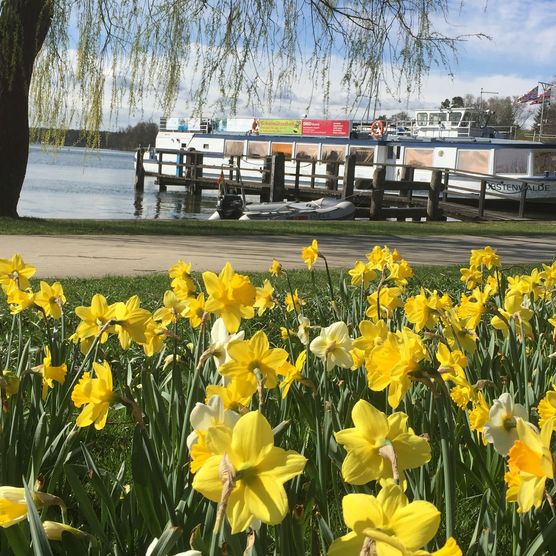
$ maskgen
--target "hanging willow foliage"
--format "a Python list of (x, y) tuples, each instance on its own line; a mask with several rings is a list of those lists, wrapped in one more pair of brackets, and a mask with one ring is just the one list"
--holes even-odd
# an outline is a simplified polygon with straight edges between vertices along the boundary
[[(94, 145), (103, 114), (107, 109), (114, 119), (124, 104), (132, 111), (141, 108), (141, 101), (152, 94), (165, 113), (171, 112), (183, 83), (192, 102), (191, 110), (200, 113), (206, 106), (208, 89), (220, 91), (217, 106), (210, 108), (231, 114), (236, 111), (240, 98), (253, 107), (270, 107), (278, 95), (293, 89), (302, 71), (327, 104), (330, 87), (330, 73), (333, 56), (343, 59), (342, 82), (352, 104), (376, 91), (377, 84), (386, 77), (397, 86), (404, 82), (417, 89), (421, 79), (431, 65), (436, 63), (447, 67), (460, 37), (450, 38), (434, 30), (433, 20), (447, 17), (448, 0), (356, 0), (345, 4), (332, 0), (214, 0), (210, 2), (202, 0), (57, 0), (52, 2), (53, 16), (49, 34), (36, 61), (31, 90), (31, 126), (56, 129), (69, 125), (83, 129)], [(108, 97), (110, 106), (103, 105)]]

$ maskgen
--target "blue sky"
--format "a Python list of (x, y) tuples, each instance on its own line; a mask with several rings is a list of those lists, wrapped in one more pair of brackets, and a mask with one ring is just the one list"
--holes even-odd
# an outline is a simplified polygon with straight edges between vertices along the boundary
[[(453, 76), (449, 76), (445, 68), (433, 68), (423, 80), (420, 93), (413, 93), (411, 97), (398, 99), (386, 92), (386, 87), (381, 88), (377, 112), (389, 115), (400, 110), (412, 112), (418, 108), (436, 108), (443, 99), (468, 94), (479, 96), (481, 90), (498, 92), (500, 96), (520, 96), (536, 85), (538, 81), (552, 81), (556, 74), (556, 0), (464, 0), (463, 5), (460, 0), (450, 0), (451, 6), (447, 22), (440, 18), (436, 20), (436, 28), (449, 36), (470, 35), (458, 45), (457, 59), (452, 60), (450, 65)], [(260, 113), (254, 114), (252, 109), (239, 109), (238, 116), (297, 117), (306, 113), (311, 117), (322, 117), (324, 112), (321, 100), (316, 96), (307, 111), (310, 94), (310, 84), (301, 82), (283, 103), (278, 103), (269, 111), (262, 109)], [(332, 86), (328, 117), (341, 117), (345, 115), (345, 95), (340, 89)], [(161, 113), (146, 99), (144, 113), (133, 117), (132, 121), (151, 119), (156, 122)], [(188, 98), (180, 97), (173, 115), (188, 116)], [(472, 37), (476, 32), (490, 36), (491, 40)], [(216, 91), (208, 91), (208, 98), (215, 98)], [(531, 114), (536, 110), (531, 106)]]

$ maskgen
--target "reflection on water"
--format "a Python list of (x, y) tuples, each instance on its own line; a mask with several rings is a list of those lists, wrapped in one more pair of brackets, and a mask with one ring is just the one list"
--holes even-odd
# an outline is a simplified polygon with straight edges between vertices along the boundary
[(160, 192), (152, 179), (146, 180), (144, 192), (136, 193), (134, 189), (134, 153), (104, 150), (92, 152), (79, 148), (65, 148), (57, 152), (46, 152), (37, 146), (31, 146), (27, 173), (18, 208), (20, 216), (52, 218), (109, 219), (205, 219), (214, 212), (216, 192), (204, 192), (201, 200), (185, 192), (183, 187), (168, 187), (168, 191)]

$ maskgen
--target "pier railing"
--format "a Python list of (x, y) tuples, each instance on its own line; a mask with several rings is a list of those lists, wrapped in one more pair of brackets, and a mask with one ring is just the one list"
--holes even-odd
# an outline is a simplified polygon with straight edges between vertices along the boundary
[[(525, 180), (461, 171), (448, 168), (414, 167), (408, 165), (358, 161), (355, 154), (347, 155), (343, 161), (320, 160), (288, 160), (288, 166), (283, 152), (260, 158), (231, 157), (222, 165), (222, 153), (199, 152), (195, 150), (156, 149), (146, 161), (157, 170), (145, 170), (143, 158), (144, 149), (137, 149), (135, 180), (136, 190), (142, 191), (146, 177), (153, 177), (162, 192), (170, 185), (184, 186), (195, 195), (201, 196), (204, 189), (238, 188), (247, 194), (260, 196), (261, 201), (310, 200), (326, 196), (352, 200), (356, 204), (358, 216), (366, 216), (372, 219), (395, 218), (399, 220), (412, 219), (442, 220), (449, 216), (468, 220), (509, 218), (493, 211), (486, 211), (486, 195), (508, 201), (508, 196), (488, 188), (488, 182), (514, 184), (519, 202), (517, 217), (524, 218), (529, 184)], [(476, 195), (477, 207), (467, 207), (453, 201), (464, 195)], [(479, 191), (454, 183), (458, 177), (481, 182)], [(362, 167), (373, 170), (372, 178), (358, 178), (356, 169)], [(430, 179), (423, 181), (415, 180), (416, 170), (430, 172)], [(398, 170), (398, 180), (386, 179), (388, 167)], [(325, 173), (317, 172), (318, 165), (325, 166)]]

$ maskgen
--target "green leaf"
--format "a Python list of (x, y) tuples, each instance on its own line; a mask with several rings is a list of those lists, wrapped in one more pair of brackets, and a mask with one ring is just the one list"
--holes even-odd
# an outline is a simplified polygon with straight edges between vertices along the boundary
[(24, 480), (25, 498), (27, 506), (27, 515), (30, 528), (33, 552), (37, 556), (53, 556), (52, 551), (41, 520), (38, 513), (33, 500), (33, 496)]
[(151, 552), (151, 556), (164, 556), (168, 555), (170, 550), (174, 547), (176, 543), (184, 531), (181, 527), (173, 526), (169, 524), (161, 536)]

